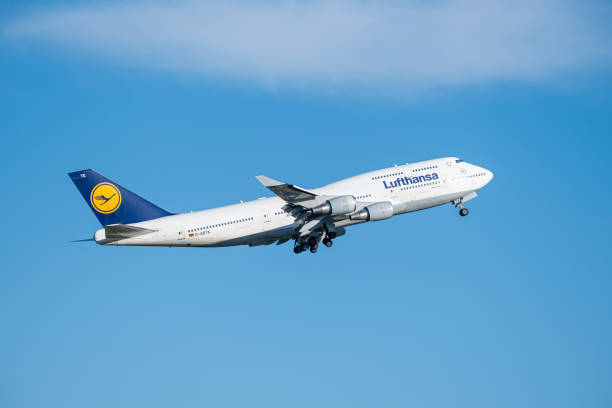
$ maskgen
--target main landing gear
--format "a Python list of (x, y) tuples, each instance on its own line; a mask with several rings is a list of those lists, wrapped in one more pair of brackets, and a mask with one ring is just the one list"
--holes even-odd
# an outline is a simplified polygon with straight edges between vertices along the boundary
[(309, 248), (309, 244), (305, 241), (301, 241), (296, 240), (294, 246), (294, 253), (298, 254), (302, 252), (303, 252)]
[[(321, 237), (311, 236), (308, 238), (296, 239), (293, 250), (294, 250), (294, 253), (298, 254), (307, 250), (310, 250), (311, 253), (315, 253), (318, 251), (319, 239)], [(337, 236), (335, 232), (326, 235), (321, 241), (328, 248), (332, 247), (333, 243), (332, 239)]]
[(310, 237), (308, 240), (308, 244), (311, 253), (316, 253), (318, 249), (318, 239), (314, 237)]
[(326, 236), (323, 238), (322, 242), (325, 246), (329, 248), (332, 247), (333, 243), (333, 241), (331, 241), (337, 237), (337, 233), (335, 232), (328, 232), (327, 228), (326, 231)]
[(468, 215), (469, 214), (469, 210), (468, 209), (463, 207), (462, 203), (462, 199), (455, 199), (457, 200), (453, 200), (453, 204), (454, 204), (456, 208), (460, 208), (459, 213), (460, 216), (464, 217)]

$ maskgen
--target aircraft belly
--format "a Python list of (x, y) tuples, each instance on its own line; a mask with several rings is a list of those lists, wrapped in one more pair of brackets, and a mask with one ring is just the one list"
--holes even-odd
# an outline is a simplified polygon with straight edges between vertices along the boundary
[(394, 214), (398, 214), (416, 211), (429, 208), (440, 205), (445, 204), (457, 198), (457, 193), (446, 193), (444, 194), (437, 194), (433, 196), (426, 196), (422, 195), (416, 197), (412, 200), (405, 202), (394, 204)]
[(229, 246), (240, 245), (257, 244), (263, 242), (272, 242), (281, 239), (291, 239), (295, 233), (293, 224), (289, 224), (260, 232), (253, 232), (240, 236), (224, 240), (217, 242), (215, 246)]

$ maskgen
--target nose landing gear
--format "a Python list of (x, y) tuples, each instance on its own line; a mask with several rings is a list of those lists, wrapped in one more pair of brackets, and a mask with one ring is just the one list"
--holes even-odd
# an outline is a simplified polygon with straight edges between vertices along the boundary
[(452, 202), (455, 206), (456, 208), (460, 208), (459, 213), (460, 216), (464, 217), (468, 215), (469, 214), (469, 210), (466, 208), (464, 208), (462, 204), (463, 200), (461, 199), (457, 199)]

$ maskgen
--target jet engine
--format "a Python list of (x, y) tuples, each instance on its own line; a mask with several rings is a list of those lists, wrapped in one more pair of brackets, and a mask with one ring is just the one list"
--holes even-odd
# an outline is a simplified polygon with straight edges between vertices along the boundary
[(312, 215), (334, 215), (347, 214), (355, 211), (356, 207), (356, 201), (354, 197), (350, 195), (346, 195), (332, 198), (317, 206), (312, 208), (311, 211)]
[(392, 217), (393, 213), (393, 205), (389, 202), (379, 202), (367, 206), (362, 209), (354, 214), (350, 215), (350, 219), (353, 220), (376, 221), (386, 219)]

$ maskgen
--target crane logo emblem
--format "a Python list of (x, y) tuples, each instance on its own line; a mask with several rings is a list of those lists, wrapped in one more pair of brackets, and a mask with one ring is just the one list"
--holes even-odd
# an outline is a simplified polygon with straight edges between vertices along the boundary
[(96, 185), (92, 190), (90, 196), (90, 201), (93, 209), (99, 213), (108, 214), (115, 212), (121, 206), (121, 194), (118, 188), (114, 185), (108, 182), (103, 182)]

